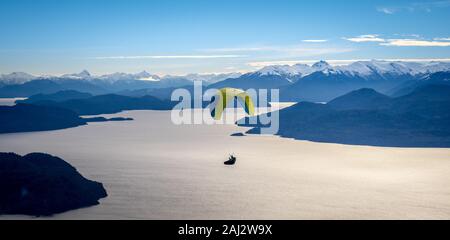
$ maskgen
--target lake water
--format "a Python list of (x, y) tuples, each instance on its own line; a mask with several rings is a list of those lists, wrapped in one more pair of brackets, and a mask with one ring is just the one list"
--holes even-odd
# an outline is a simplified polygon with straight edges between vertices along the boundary
[(0, 106), (11, 106), (15, 105), (15, 101), (18, 100), (23, 100), (27, 98), (0, 98)]
[[(30, 133), (0, 134), (0, 151), (16, 152), (22, 154), (33, 152), (46, 152), (60, 157), (71, 163), (86, 177), (103, 183), (109, 195), (99, 205), (55, 215), (49, 219), (382, 219), (450, 219), (450, 149), (387, 148), (318, 143), (281, 138), (274, 136), (256, 136), (234, 137), (230, 135), (247, 129), (231, 125), (172, 125), (169, 111), (132, 111), (108, 116), (134, 117), (134, 121), (120, 122), (92, 123), (86, 126), (62, 130)], [(238, 163), (234, 166), (224, 166), (223, 162), (232, 151), (238, 156)], [(28, 216), (1, 216), (0, 219), (28, 219)]]

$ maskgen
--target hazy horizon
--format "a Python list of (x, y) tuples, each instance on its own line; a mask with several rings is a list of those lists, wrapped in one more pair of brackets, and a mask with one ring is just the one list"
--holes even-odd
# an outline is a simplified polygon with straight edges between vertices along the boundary
[(190, 72), (176, 75), (166, 74), (157, 74), (144, 69), (140, 71), (134, 72), (119, 72), (117, 71), (113, 72), (99, 73), (93, 72), (88, 69), (82, 69), (76, 72), (71, 72), (55, 74), (41, 73), (43, 74), (37, 74), (29, 72), (23, 72), (19, 71), (7, 72), (4, 73), (0, 72), (0, 74), (24, 73), (30, 74), (37, 77), (60, 77), (64, 75), (71, 74), (77, 74), (86, 71), (94, 77), (118, 73), (133, 74), (144, 72), (161, 77), (181, 76), (196, 75), (214, 75), (229, 74), (238, 73), (243, 74), (253, 72), (260, 70), (265, 67), (274, 66), (292, 66), (298, 64), (305, 64), (311, 66), (315, 63), (322, 61), (324, 61), (334, 67), (338, 66), (342, 66), (349, 65), (356, 62), (384, 61), (387, 62), (407, 62), (420, 63), (443, 62), (450, 62), (450, 58), (441, 58), (437, 59), (350, 59), (346, 60), (340, 59), (336, 59), (328, 60), (324, 59), (312, 60), (284, 61), (262, 62), (253, 64), (254, 69), (247, 71), (204, 72)]

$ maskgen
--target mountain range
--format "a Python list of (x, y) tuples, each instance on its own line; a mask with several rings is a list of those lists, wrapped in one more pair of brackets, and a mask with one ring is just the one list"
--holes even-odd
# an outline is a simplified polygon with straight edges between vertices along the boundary
[[(323, 70), (314, 72), (303, 77), (293, 84), (280, 89), (280, 96), (283, 101), (304, 101), (327, 102), (337, 97), (350, 91), (362, 88), (372, 88), (384, 94), (390, 94), (395, 88), (402, 89), (412, 82), (421, 82), (432, 83), (426, 80), (434, 78), (436, 74), (450, 71), (450, 63), (438, 62), (423, 63), (403, 62), (392, 62), (371, 60), (373, 61), (366, 61), (356, 62), (349, 65), (333, 67), (329, 66)], [(409, 93), (407, 90), (402, 93), (392, 93), (396, 96)], [(409, 89), (411, 90), (415, 88), (415, 87)]]
[[(299, 64), (291, 66), (273, 66), (265, 67), (258, 71), (244, 74), (237, 78), (228, 79), (206, 86), (205, 89), (212, 88), (232, 87), (244, 89), (254, 88), (257, 89), (280, 89), (280, 101), (290, 101), (297, 102), (301, 101), (322, 102), (327, 102), (335, 98), (351, 91), (363, 88), (371, 88), (384, 94), (391, 96), (399, 96), (408, 94), (418, 86), (430, 84), (440, 84), (445, 85), (450, 83), (449, 79), (450, 71), (450, 63), (435, 62), (427, 63), (395, 62), (379, 61), (371, 60), (373, 61), (356, 62), (350, 65), (334, 67), (323, 61), (318, 62), (312, 65)], [(151, 95), (163, 99), (170, 99), (171, 93), (175, 88), (170, 86), (169, 88), (151, 89), (141, 89), (121, 92), (120, 94), (135, 96)], [(192, 91), (192, 86), (183, 88)]]
[[(246, 89), (251, 88), (270, 88), (279, 89), (281, 101), (300, 101), (327, 102), (337, 97), (350, 91), (362, 88), (372, 88), (386, 94), (392, 93), (397, 88), (396, 92), (406, 87), (413, 82), (424, 82), (431, 78), (432, 74), (450, 71), (450, 63), (444, 62), (436, 62), (420, 63), (416, 62), (386, 61), (373, 60), (369, 61), (358, 61), (348, 65), (336, 66), (332, 66), (324, 61), (320, 61), (312, 65), (298, 64), (292, 66), (284, 65), (271, 66), (265, 67), (258, 71), (242, 75), (241, 77), (234, 79), (229, 79), (209, 86), (211, 87), (223, 87), (227, 86)], [(414, 89), (415, 85), (409, 89)], [(406, 90), (404, 94), (409, 93)]]
[(194, 80), (203, 81), (206, 88), (213, 88), (232, 87), (244, 89), (280, 89), (280, 101), (295, 101), (327, 102), (348, 92), (362, 88), (371, 88), (383, 94), (391, 96), (401, 96), (409, 93), (419, 86), (429, 84), (449, 84), (450, 62), (429, 62), (425, 63), (413, 62), (372, 60), (370, 61), (358, 61), (348, 65), (332, 66), (323, 60), (310, 65), (304, 64), (267, 66), (257, 71), (244, 74), (235, 73), (225, 74), (191, 74), (184, 76), (167, 76), (161, 77), (144, 71), (136, 74), (118, 73), (99, 76), (94, 76), (85, 71), (75, 74), (66, 74), (58, 77), (48, 76), (35, 77), (25, 73), (14, 73), (0, 76), (0, 97), (28, 97), (39, 93), (48, 94), (66, 90), (74, 90), (95, 95), (114, 93), (134, 96), (153, 95), (163, 99), (169, 99), (173, 88), (192, 86)]
[(47, 94), (67, 90), (72, 90), (89, 93), (94, 95), (120, 92), (125, 91), (130, 91), (142, 89), (155, 89), (179, 87), (190, 85), (195, 81), (203, 81), (205, 85), (233, 77), (241, 76), (239, 73), (221, 74), (191, 74), (184, 76), (168, 76), (160, 77), (149, 73), (145, 71), (136, 74), (116, 73), (98, 76), (91, 75), (87, 70), (73, 74), (65, 74), (61, 76), (35, 76), (25, 73), (17, 72), (9, 74), (0, 75), (0, 97), (6, 98), (19, 97), (27, 97), (37, 94)]
[(190, 81), (202, 81), (207, 84), (213, 83), (230, 78), (235, 78), (240, 76), (240, 73), (230, 73), (208, 74), (189, 74), (180, 76), (168, 75), (161, 77), (155, 74), (151, 74), (146, 71), (144, 71), (137, 73), (128, 73), (118, 72), (110, 74), (100, 75), (93, 75), (85, 69), (79, 73), (65, 74), (58, 76), (49, 75), (37, 76), (23, 72), (15, 72), (8, 74), (0, 74), (0, 82), (4, 85), (20, 84), (34, 80), (69, 80), (67, 79), (76, 80), (101, 80), (106, 82), (129, 81), (137, 80), (150, 81), (173, 81), (177, 80)]

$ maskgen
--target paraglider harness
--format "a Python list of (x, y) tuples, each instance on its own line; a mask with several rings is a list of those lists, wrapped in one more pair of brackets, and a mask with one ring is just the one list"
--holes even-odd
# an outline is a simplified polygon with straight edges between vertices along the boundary
[(223, 163), (226, 165), (234, 165), (236, 162), (236, 157), (232, 154), (230, 154), (229, 159), (225, 162)]

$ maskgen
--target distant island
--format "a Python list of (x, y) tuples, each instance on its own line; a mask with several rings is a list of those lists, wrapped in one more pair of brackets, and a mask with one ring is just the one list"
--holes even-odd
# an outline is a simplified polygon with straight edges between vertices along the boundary
[(111, 118), (99, 117), (81, 117), (76, 113), (70, 110), (58, 107), (46, 106), (39, 106), (28, 104), (18, 104), (14, 106), (0, 106), (0, 133), (30, 132), (35, 131), (40, 131), (64, 129), (74, 127), (85, 125), (90, 122), (126, 121), (132, 121), (134, 118), (116, 117)]
[(238, 132), (240, 133), (234, 133), (229, 136), (236, 137), (241, 137), (245, 136), (245, 134)]
[(33, 153), (22, 156), (12, 153), (0, 153), (0, 214), (20, 214), (38, 216), (46, 216), (71, 210), (95, 205), (99, 204), (98, 200), (107, 196), (106, 191), (101, 183), (89, 180), (85, 178), (72, 166), (63, 160), (57, 157), (42, 153)]
[[(320, 104), (308, 102), (302, 102), (279, 111), (280, 119), (278, 136), (320, 142), (378, 146), (403, 147), (450, 147), (450, 85), (431, 85), (419, 86), (409, 94), (394, 98), (379, 93), (372, 89), (362, 89), (351, 92), (335, 99), (326, 104)], [(256, 124), (247, 133), (259, 134), (262, 125)], [(246, 124), (242, 124), (241, 126), (253, 126)]]
[(24, 132), (54, 130), (75, 127), (85, 125), (90, 122), (123, 121), (129, 121), (134, 120), (131, 118), (115, 117), (111, 118), (99, 117), (80, 117), (83, 115), (89, 115), (112, 114), (127, 110), (171, 110), (176, 103), (166, 100), (162, 100), (151, 96), (133, 97), (111, 94), (94, 96), (90, 94), (71, 90), (65, 90), (59, 92), (48, 94), (40, 94), (34, 95), (24, 100), (18, 100), (16, 106), (0, 106), (0, 133), (5, 133)]
[(118, 121), (130, 121), (134, 120), (133, 118), (115, 117), (111, 118), (99, 117), (83, 117), (82, 119), (86, 121), (87, 122), (104, 122), (113, 121), (111, 122)]

